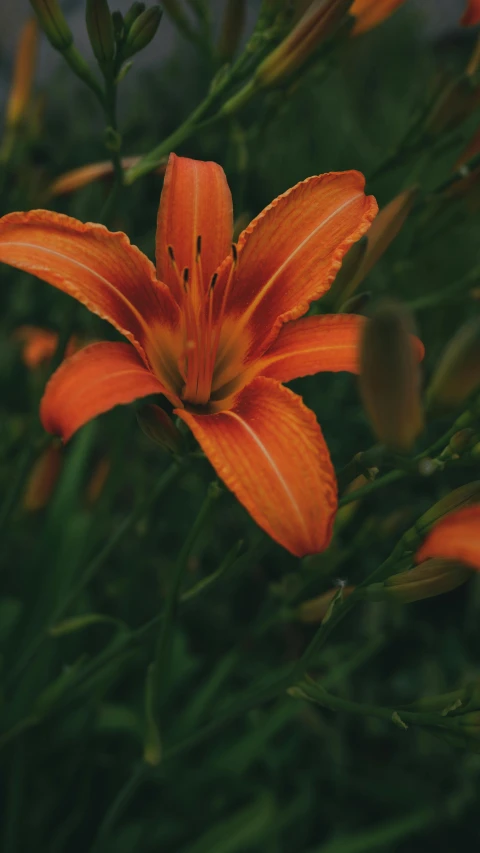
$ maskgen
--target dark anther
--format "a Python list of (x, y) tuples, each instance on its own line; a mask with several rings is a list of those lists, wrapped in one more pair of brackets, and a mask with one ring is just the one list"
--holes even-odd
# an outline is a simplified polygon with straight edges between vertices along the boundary
[(201, 235), (198, 235), (197, 238), (196, 244), (196, 248), (197, 260), (201, 253), (202, 238)]
[(171, 245), (168, 245), (167, 248), (168, 253), (171, 261), (174, 262), (175, 262), (175, 260), (173, 248)]
[(235, 266), (237, 263), (238, 258), (238, 254), (237, 247), (235, 243), (232, 243), (232, 252), (233, 262)]
[(217, 272), (216, 274), (215, 272), (212, 276), (210, 283), (210, 288), (212, 291), (216, 283), (218, 276)]
[(189, 279), (189, 270), (186, 266), (183, 271), (183, 280), (185, 284), (187, 284)]

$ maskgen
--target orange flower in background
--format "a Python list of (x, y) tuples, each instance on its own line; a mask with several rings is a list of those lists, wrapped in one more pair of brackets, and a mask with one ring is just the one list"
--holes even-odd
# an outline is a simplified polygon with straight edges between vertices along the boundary
[(476, 25), (480, 23), (480, 0), (468, 0), (466, 8), (460, 22), (464, 26), (472, 26)]
[(358, 35), (367, 31), (375, 27), (388, 17), (406, 1), (404, 0), (355, 0), (350, 9), (350, 13), (356, 20), (352, 33)]
[(30, 99), (37, 54), (38, 36), (38, 25), (36, 19), (32, 18), (25, 23), (21, 33), (14, 65), (13, 80), (7, 102), (5, 118), (6, 126), (10, 128), (17, 126), (22, 119)]
[[(20, 342), (22, 349), (22, 358), (25, 366), (32, 370), (49, 361), (54, 355), (56, 351), (58, 343), (58, 333), (44, 328), (28, 325), (24, 325), (15, 330), (13, 335), (14, 339)], [(67, 357), (73, 354), (79, 348), (77, 338), (73, 335), (67, 345), (65, 353)]]
[(156, 245), (157, 269), (123, 234), (48, 211), (9, 214), (0, 220), (0, 260), (38, 276), (71, 295), (112, 324), (130, 343), (94, 343), (66, 359), (47, 384), (40, 411), (44, 427), (67, 441), (80, 426), (115, 405), (153, 394), (164, 394), (195, 436), (217, 472), (257, 522), (272, 537), (297, 556), (322, 551), (329, 543), (337, 502), (337, 485), (328, 450), (315, 417), (298, 396), (279, 383), (321, 371), (358, 370), (358, 342), (363, 318), (353, 315), (315, 316), (301, 319), (311, 304), (329, 289), (346, 251), (367, 230), (378, 209), (374, 198), (365, 196), (363, 176), (354, 171), (310, 177), (273, 201), (240, 235), (237, 245), (232, 247), (232, 200), (223, 170), (219, 165), (170, 156), (159, 208)]
[(415, 562), (420, 563), (427, 559), (439, 557), (449, 560), (457, 560), (476, 569), (480, 569), (480, 504), (475, 504), (443, 517), (435, 526), (426, 538), (422, 545), (415, 555)]

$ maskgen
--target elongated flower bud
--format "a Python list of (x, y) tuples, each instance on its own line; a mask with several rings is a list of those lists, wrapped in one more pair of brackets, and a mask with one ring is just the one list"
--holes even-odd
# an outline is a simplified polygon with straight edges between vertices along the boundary
[(30, 0), (31, 5), (37, 16), (41, 28), (54, 48), (62, 52), (68, 49), (73, 43), (73, 36), (71, 31), (67, 24), (59, 5), (58, 0)]
[(94, 54), (99, 63), (102, 64), (111, 62), (115, 54), (115, 35), (113, 22), (107, 0), (87, 0), (86, 9), (86, 21), (87, 29)]
[(409, 451), (423, 427), (423, 415), (420, 394), (420, 377), (418, 361), (410, 335), (406, 315), (401, 307), (393, 303), (382, 305), (365, 325), (361, 345), (360, 389), (363, 402), (375, 432), (380, 441), (390, 449), (399, 452)]
[(356, 20), (352, 33), (354, 35), (359, 35), (375, 27), (381, 23), (396, 11), (402, 4), (406, 0), (355, 0), (351, 9), (351, 13)]
[(427, 391), (426, 400), (429, 408), (443, 410), (454, 409), (467, 399), (480, 385), (480, 319), (476, 318), (462, 326), (448, 344), (438, 365)]
[(353, 0), (314, 0), (292, 30), (273, 52), (267, 56), (259, 66), (256, 73), (256, 79), (259, 84), (266, 87), (278, 84), (303, 64), (313, 51), (324, 41), (334, 34), (336, 30), (345, 18)]
[(227, 0), (218, 47), (218, 52), (220, 59), (224, 62), (229, 61), (235, 54), (245, 26), (246, 16), (246, 0)]
[(144, 12), (146, 7), (144, 2), (134, 2), (127, 12), (125, 13), (124, 20), (124, 26), (127, 33), (136, 19)]
[(406, 542), (414, 548), (418, 543), (434, 526), (439, 521), (451, 513), (461, 509), (475, 504), (480, 501), (480, 479), (455, 489), (435, 504), (417, 520), (415, 524), (405, 536)]
[(38, 25), (36, 19), (32, 18), (25, 23), (21, 33), (15, 60), (12, 85), (7, 101), (5, 122), (7, 128), (15, 128), (22, 119), (29, 102), (31, 91), (37, 55), (38, 35)]
[(378, 261), (401, 230), (413, 207), (418, 194), (418, 187), (411, 187), (398, 195), (379, 212), (368, 231), (365, 237), (367, 244), (366, 251), (361, 262), (354, 273), (344, 291), (344, 299), (352, 295)]
[(460, 563), (441, 559), (432, 559), (424, 562), (412, 569), (392, 576), (383, 583), (373, 584), (366, 588), (366, 597), (375, 600), (394, 600), (404, 604), (411, 603), (452, 591), (467, 581), (472, 576), (472, 569)]
[(123, 51), (123, 57), (128, 58), (146, 47), (153, 39), (157, 31), (163, 13), (159, 6), (153, 6), (140, 14), (133, 22), (128, 32)]
[[(332, 601), (339, 591), (338, 587), (329, 590), (323, 594), (313, 599), (306, 601), (299, 605), (296, 612), (297, 618), (304, 623), (317, 623), (322, 621), (326, 615)], [(345, 586), (342, 591), (342, 595), (346, 597), (354, 591), (354, 586)]]
[(363, 262), (368, 246), (367, 236), (365, 235), (350, 247), (343, 260), (342, 265), (336, 276), (331, 288), (325, 298), (334, 304), (336, 308), (347, 300), (353, 292), (354, 288), (352, 288), (351, 283), (354, 279)]
[(151, 404), (147, 404), (141, 408), (137, 414), (137, 420), (143, 432), (153, 441), (169, 453), (177, 454), (181, 452), (183, 443), (181, 434), (175, 426), (172, 420), (161, 407)]
[(26, 487), (23, 499), (23, 508), (29, 512), (35, 512), (44, 508), (48, 503), (53, 493), (59, 477), (63, 463), (62, 448), (56, 443), (49, 446), (40, 456), (36, 461), (31, 471)]

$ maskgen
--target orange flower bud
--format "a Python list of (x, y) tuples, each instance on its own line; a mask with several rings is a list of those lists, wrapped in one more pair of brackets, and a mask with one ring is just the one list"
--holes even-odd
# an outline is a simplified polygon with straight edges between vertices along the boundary
[(35, 462), (29, 477), (24, 494), (23, 501), (23, 507), (26, 511), (33, 512), (43, 509), (48, 503), (53, 493), (59, 477), (63, 463), (62, 448), (57, 444), (51, 444), (40, 456)]
[[(87, 185), (95, 181), (113, 174), (113, 166), (111, 160), (92, 163), (72, 170), (61, 175), (53, 181), (48, 190), (48, 196), (57, 196), (70, 193)], [(127, 169), (133, 166), (139, 161), (140, 157), (136, 156), (122, 158), (122, 168)], [(162, 171), (165, 171), (165, 167), (162, 167)]]
[(420, 393), (420, 375), (417, 355), (411, 340), (407, 318), (402, 308), (394, 303), (385, 303), (365, 324), (361, 342), (359, 383), (362, 400), (375, 432), (380, 441), (390, 449), (399, 452), (408, 452), (423, 428), (423, 415)]
[(91, 506), (98, 500), (102, 493), (111, 468), (110, 460), (106, 457), (102, 457), (95, 468), (86, 489), (86, 496), (87, 504)]
[(54, 48), (62, 52), (68, 49), (73, 43), (73, 36), (66, 22), (57, 0), (29, 0), (37, 16), (41, 28)]
[(375, 600), (394, 600), (404, 604), (410, 603), (429, 598), (449, 592), (466, 582), (472, 576), (472, 570), (461, 563), (440, 559), (431, 559), (412, 569), (392, 576), (383, 583), (373, 584), (366, 588), (366, 597)]
[(343, 293), (344, 298), (350, 297), (375, 265), (398, 234), (403, 226), (415, 203), (418, 193), (418, 187), (411, 187), (398, 195), (382, 209), (374, 220), (364, 239), (367, 244), (364, 256), (350, 280)]
[(7, 128), (15, 128), (23, 118), (30, 99), (33, 78), (37, 55), (38, 35), (38, 25), (36, 19), (32, 18), (27, 21), (22, 30), (17, 50), (13, 75), (13, 81), (7, 102), (5, 123)]
[(460, 22), (462, 26), (466, 26), (465, 27), (477, 25), (480, 21), (480, 0), (468, 0), (466, 7)]
[[(339, 591), (338, 587), (329, 590), (323, 594), (313, 599), (306, 601), (299, 605), (296, 612), (297, 618), (304, 623), (317, 623), (322, 621), (325, 617), (332, 601)], [(352, 586), (343, 587), (342, 595), (346, 597), (352, 593), (355, 588)]]
[[(14, 339), (20, 342), (22, 349), (22, 359), (26, 367), (32, 370), (47, 362), (52, 358), (56, 351), (58, 343), (58, 335), (56, 332), (38, 327), (25, 325), (16, 329), (13, 335)], [(65, 352), (65, 358), (73, 354), (79, 347), (79, 343), (76, 336), (72, 336), (67, 345)]]
[(182, 435), (175, 426), (172, 420), (162, 408), (156, 405), (148, 404), (142, 407), (137, 414), (137, 418), (139, 425), (144, 433), (153, 441), (169, 453), (177, 454), (181, 452), (183, 444)]
[(480, 385), (480, 319), (476, 318), (463, 325), (449, 342), (442, 356), (428, 388), (426, 395), (427, 404), (431, 409), (442, 410), (455, 409), (469, 397)]
[(401, 6), (404, 0), (355, 0), (350, 11), (356, 20), (352, 35), (358, 35), (367, 31), (377, 26), (387, 18), (394, 13), (395, 10)]
[(218, 52), (220, 59), (224, 62), (230, 61), (236, 51), (245, 26), (246, 16), (246, 0), (227, 0), (218, 47)]
[(480, 570), (480, 502), (466, 507), (456, 512), (451, 513), (441, 520), (431, 531), (415, 555), (416, 562), (420, 563), (432, 557), (440, 557), (450, 560), (460, 561), (474, 569)]
[(314, 0), (288, 35), (260, 64), (257, 70), (255, 79), (260, 86), (270, 86), (278, 84), (301, 66), (321, 43), (333, 35), (346, 16), (353, 0)]

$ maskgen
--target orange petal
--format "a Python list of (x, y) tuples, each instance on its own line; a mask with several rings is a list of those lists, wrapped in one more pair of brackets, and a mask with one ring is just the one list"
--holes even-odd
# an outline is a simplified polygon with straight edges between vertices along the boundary
[(156, 377), (145, 366), (133, 347), (125, 343), (100, 342), (89, 345), (65, 360), (49, 380), (40, 407), (40, 417), (45, 429), (67, 441), (80, 427), (93, 418), (119, 404), (126, 404), (145, 396), (164, 392), (164, 388)]
[(480, 0), (469, 0), (463, 15), (460, 22), (464, 26), (472, 26), (477, 25), (480, 21)]
[(239, 394), (232, 409), (212, 415), (200, 415), (179, 409), (175, 413), (187, 423), (217, 472), (258, 524), (274, 539), (297, 556), (320, 552), (329, 545), (337, 502), (337, 486), (329, 453), (316, 418), (297, 395), (270, 379), (258, 377)]
[(156, 280), (154, 268), (145, 255), (132, 245), (123, 233), (111, 233), (102, 225), (85, 224), (64, 215), (46, 211), (39, 210), (26, 213), (12, 213), (0, 219), (0, 260), (39, 277), (77, 299), (91, 311), (108, 321), (130, 340), (145, 360), (145, 349), (154, 350), (158, 345), (158, 330), (172, 330), (178, 322), (178, 309), (166, 287)]
[(30, 369), (34, 369), (43, 363), (50, 360), (55, 353), (58, 342), (58, 334), (54, 331), (35, 326), (26, 325), (16, 328), (13, 334), (13, 338), (21, 343), (22, 347), (22, 358), (25, 365)]
[(363, 33), (375, 27), (392, 14), (406, 0), (355, 0), (350, 10), (350, 14), (356, 18), (356, 22), (352, 32), (355, 35)]
[(256, 373), (276, 379), (281, 382), (287, 382), (299, 377), (326, 371), (332, 372), (343, 371), (359, 373), (359, 347), (360, 334), (366, 319), (358, 315), (336, 315), (318, 315), (300, 319), (284, 325), (281, 329), (277, 338), (255, 366)]
[(203, 282), (206, 289), (214, 272), (230, 251), (233, 231), (233, 212), (231, 195), (223, 169), (218, 164), (179, 157), (172, 153), (167, 166), (158, 214), (156, 247), (157, 269), (158, 278), (167, 283), (179, 303), (183, 297), (168, 251), (168, 246), (172, 247), (177, 268), (181, 274), (186, 267), (192, 276), (196, 267), (198, 237), (201, 236), (201, 267)]
[[(55, 179), (50, 185), (47, 192), (49, 196), (57, 196), (70, 193), (87, 185), (95, 181), (113, 174), (114, 170), (112, 160), (93, 162), (66, 172)], [(139, 156), (122, 157), (122, 168), (125, 170), (134, 166), (141, 160)]]
[(38, 21), (34, 18), (29, 18), (22, 28), (15, 61), (12, 84), (5, 111), (5, 122), (7, 127), (14, 127), (21, 121), (27, 108), (30, 97), (36, 62), (38, 43)]
[[(362, 330), (366, 321), (366, 317), (350, 314), (312, 316), (285, 324), (267, 351), (252, 367), (256, 375), (268, 376), (282, 382), (287, 382), (297, 378), (322, 372), (333, 372), (346, 371), (358, 374), (360, 369), (359, 356), (359, 347)], [(424, 356), (424, 346), (416, 336), (411, 336), (412, 344), (420, 362)]]
[(415, 555), (415, 561), (419, 563), (431, 558), (439, 557), (450, 560), (458, 560), (472, 567), (480, 570), (480, 504), (475, 504), (445, 516), (433, 529)]
[[(238, 265), (227, 297), (225, 315), (233, 320), (240, 333), (245, 327), (250, 343), (249, 358), (260, 355), (277, 335), (279, 327), (288, 320), (296, 319), (306, 312), (311, 302), (325, 293), (329, 288), (349, 247), (367, 231), (378, 209), (375, 199), (364, 195), (364, 178), (359, 172), (331, 173), (307, 179), (273, 201), (249, 226), (240, 236), (238, 243)], [(217, 301), (221, 301), (231, 262), (227, 261), (222, 267), (215, 288)]]

